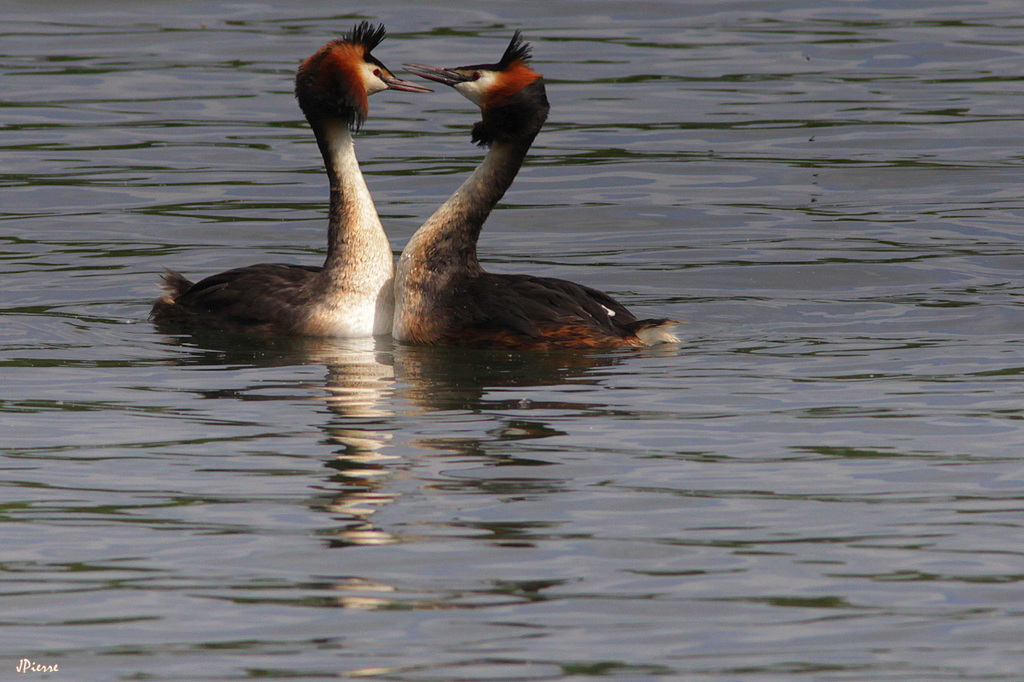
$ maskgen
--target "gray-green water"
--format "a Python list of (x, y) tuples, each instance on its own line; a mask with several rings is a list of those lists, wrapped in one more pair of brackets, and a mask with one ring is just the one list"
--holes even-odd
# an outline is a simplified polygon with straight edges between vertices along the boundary
[[(21, 659), (60, 667), (50, 680), (238, 680), (242, 679), (501, 680), (1019, 680), (1024, 669), (1024, 356), (1022, 350), (1024, 19), (1017, 2), (515, 2), (352, 6), (299, 3), (97, 2), (4, 2), (0, 43), (0, 678), (15, 678)], [(316, 263), (323, 257), (326, 187), (315, 146), (289, 91), (296, 63), (361, 18), (385, 21), (392, 35), (374, 54), (396, 70), (406, 61), (451, 65), (495, 60), (516, 27), (532, 41), (554, 110), (521, 176), (485, 229), (480, 252), (492, 270), (562, 277), (605, 289), (641, 313), (685, 319), (679, 348), (597, 354), (472, 353), (332, 341), (254, 343), (160, 335), (145, 319), (164, 265), (194, 277), (269, 259)], [(357, 150), (396, 251), (481, 157), (468, 140), (472, 105), (449, 92), (375, 95)]]

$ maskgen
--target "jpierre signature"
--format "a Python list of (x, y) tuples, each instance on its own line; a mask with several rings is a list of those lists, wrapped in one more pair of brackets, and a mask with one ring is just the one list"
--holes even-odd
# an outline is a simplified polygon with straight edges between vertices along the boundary
[(16, 671), (20, 673), (39, 672), (59, 672), (58, 666), (57, 664), (49, 665), (36, 662), (26, 658), (21, 659), (16, 667)]

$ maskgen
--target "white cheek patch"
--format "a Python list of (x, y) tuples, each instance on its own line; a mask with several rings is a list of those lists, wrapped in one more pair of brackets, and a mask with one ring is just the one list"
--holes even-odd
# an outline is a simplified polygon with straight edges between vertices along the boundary
[(366, 92), (368, 96), (384, 90), (388, 89), (388, 85), (374, 72), (380, 68), (375, 65), (367, 62), (362, 62), (360, 69), (360, 73), (366, 88)]
[(491, 89), (497, 85), (498, 77), (498, 73), (491, 71), (479, 71), (479, 77), (477, 80), (460, 83), (454, 86), (457, 91), (478, 106), (483, 106), (487, 94)]

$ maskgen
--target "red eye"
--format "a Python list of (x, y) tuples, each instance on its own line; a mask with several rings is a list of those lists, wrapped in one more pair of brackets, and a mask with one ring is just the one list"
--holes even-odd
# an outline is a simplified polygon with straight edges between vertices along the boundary
[(374, 69), (373, 74), (378, 77), (381, 77), (381, 73), (380, 69)]
[(474, 72), (472, 76), (472, 80), (474, 81), (478, 80), (481, 76), (480, 72)]

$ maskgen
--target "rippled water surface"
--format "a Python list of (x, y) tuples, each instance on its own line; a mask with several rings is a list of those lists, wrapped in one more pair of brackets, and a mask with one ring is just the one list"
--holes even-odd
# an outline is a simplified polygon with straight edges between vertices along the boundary
[[(0, 466), (0, 669), (8, 680), (23, 659), (60, 668), (50, 679), (101, 680), (377, 679), (382, 680), (1019, 680), (1024, 666), (1024, 356), (1022, 352), (1024, 20), (1018, 2), (580, 2), (335, 5), (159, 2), (132, 5), (98, 2), (6, 2), (0, 32)], [(374, 54), (387, 64), (493, 62), (517, 27), (532, 41), (554, 110), (521, 175), (486, 227), (480, 249), (489, 269), (567, 278), (605, 289), (642, 314), (684, 319), (679, 347), (597, 354), (465, 353), (376, 342), (260, 341), (160, 334), (146, 319), (164, 265), (193, 277), (268, 259), (315, 264), (323, 257), (326, 185), (314, 143), (290, 93), (296, 63), (361, 18), (385, 21), (392, 35)], [(453, 92), (377, 94), (357, 150), (396, 251), (482, 156), (467, 137), (475, 112)]]

